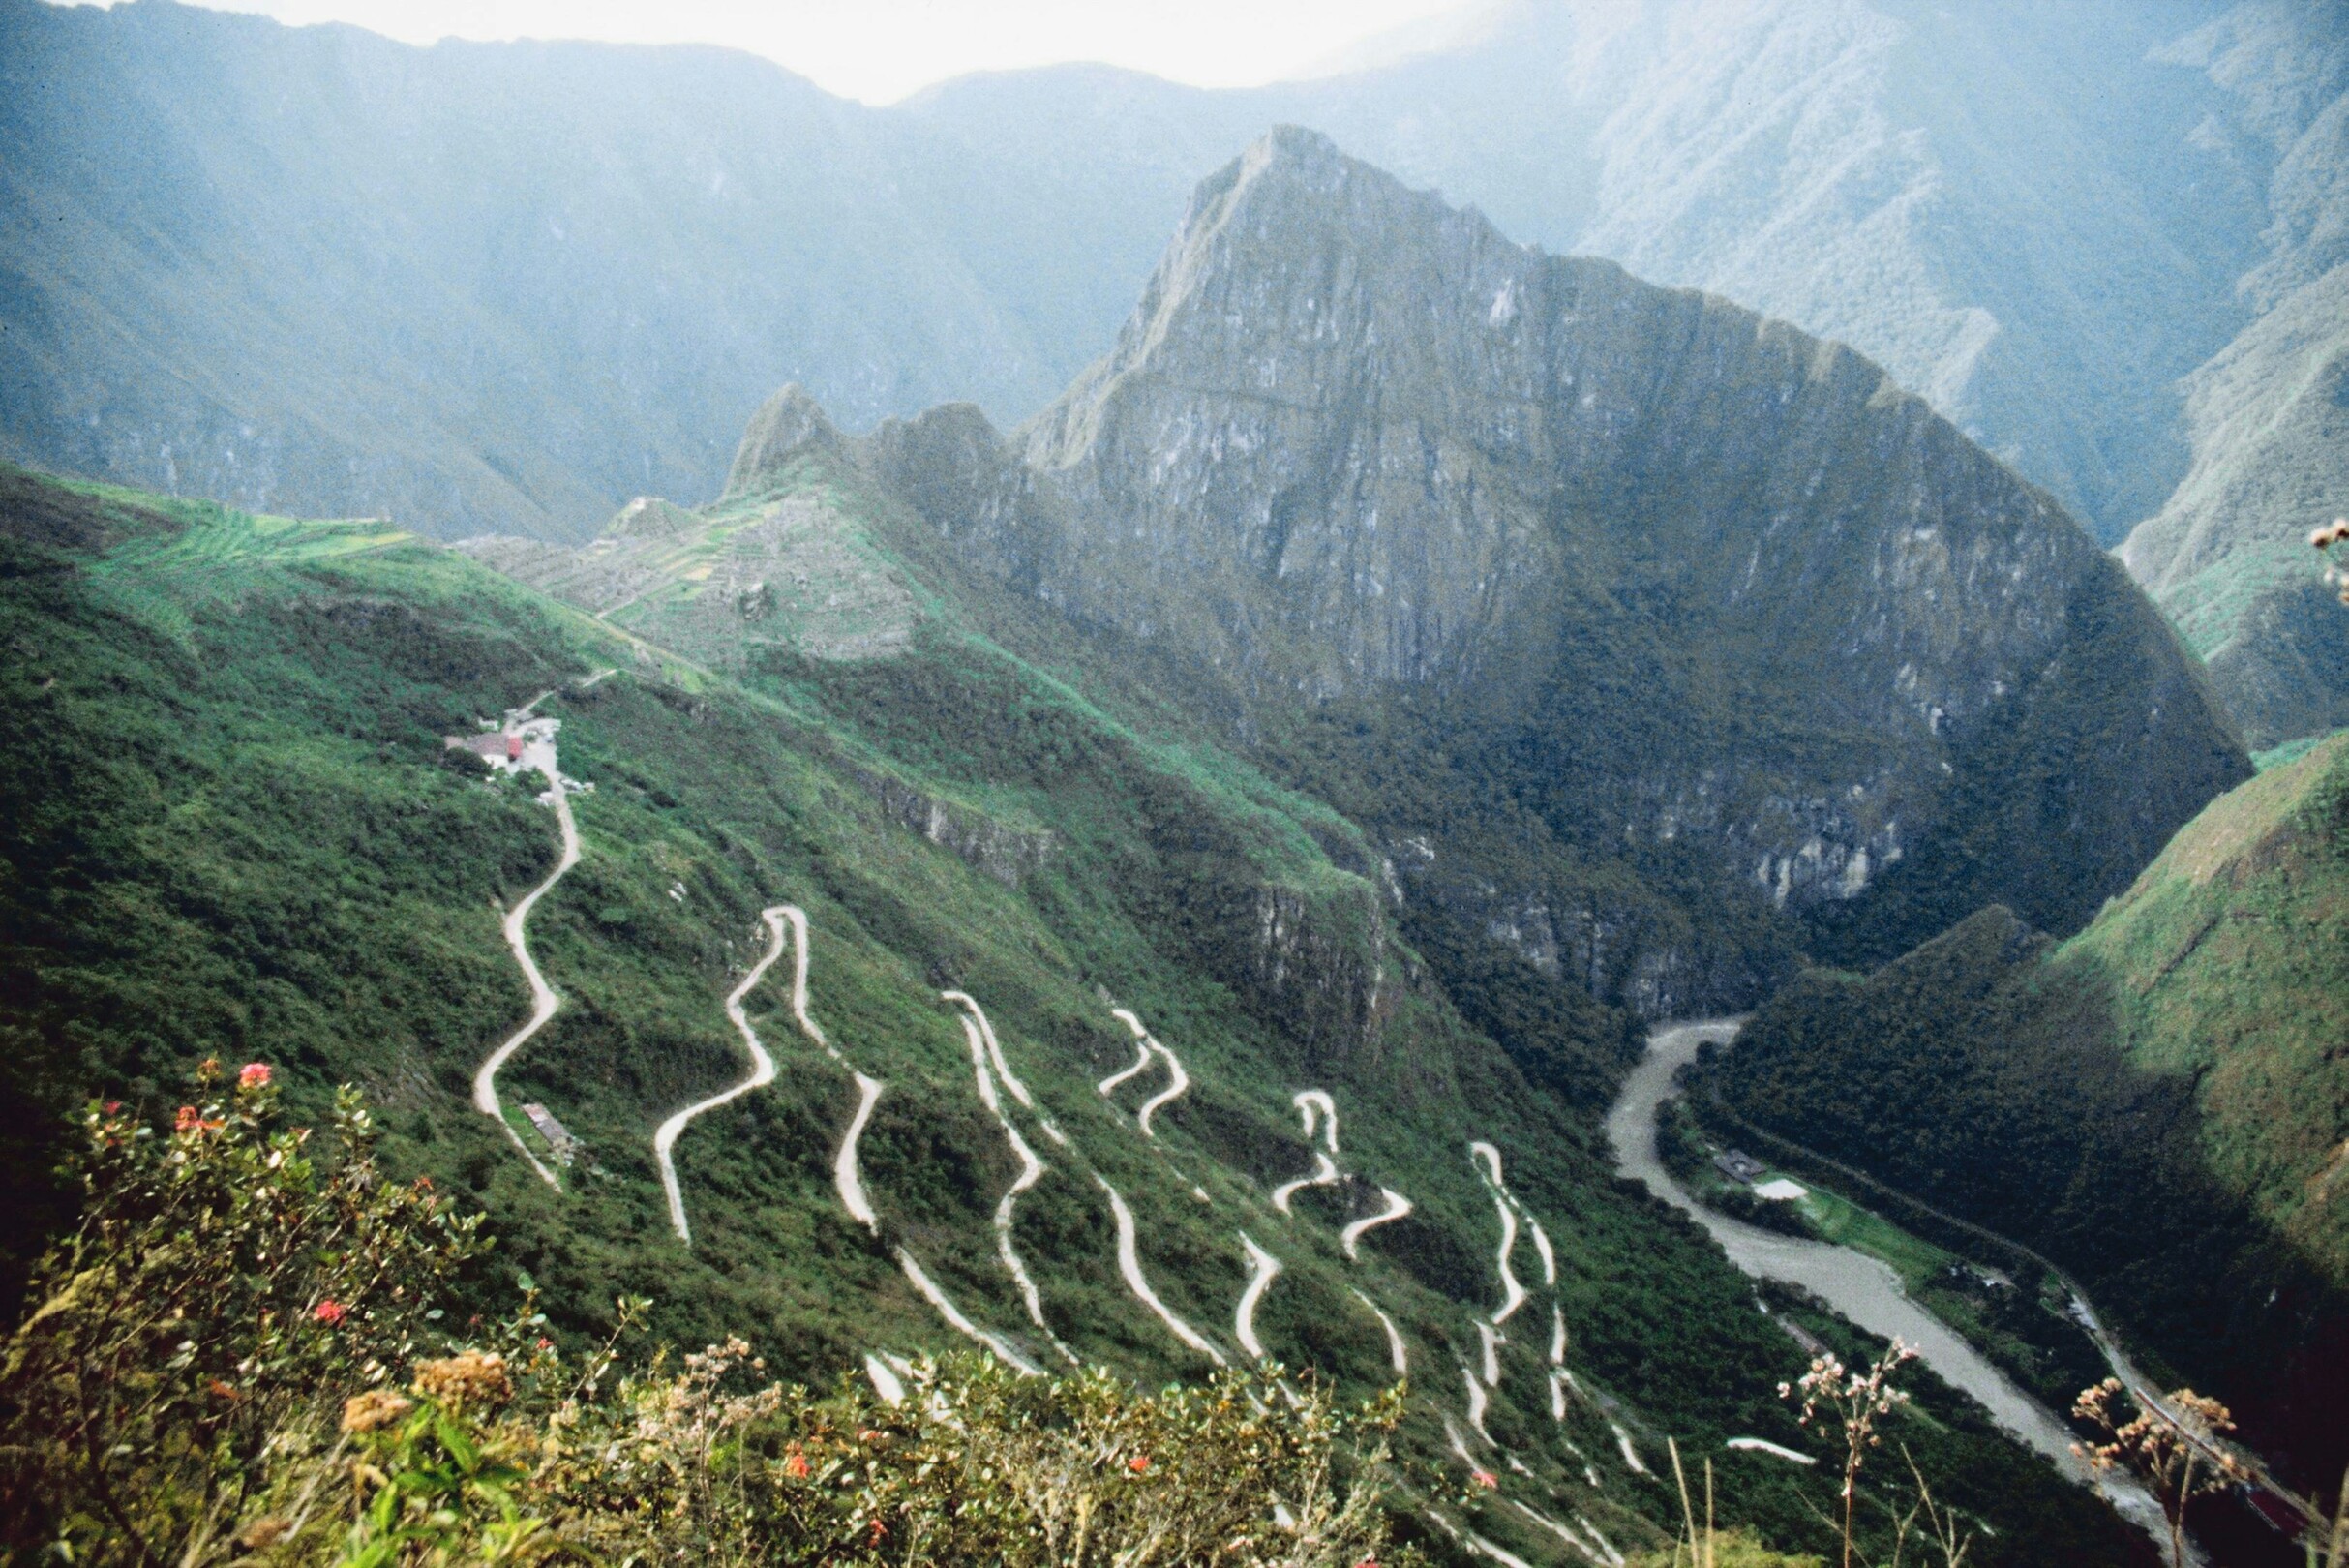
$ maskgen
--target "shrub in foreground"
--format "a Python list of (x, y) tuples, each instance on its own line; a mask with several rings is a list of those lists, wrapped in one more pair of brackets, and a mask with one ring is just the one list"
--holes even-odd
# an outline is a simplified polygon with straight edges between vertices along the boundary
[(257, 1064), (229, 1078), (206, 1063), (193, 1102), (159, 1131), (113, 1103), (89, 1107), (76, 1164), (86, 1196), (82, 1224), (45, 1257), (0, 1367), (0, 1541), (15, 1559), (187, 1568), (235, 1561), (376, 1565), (559, 1562), (1166, 1564), (1198, 1562), (1340, 1568), (1376, 1559), (1384, 1539), (1385, 1439), (1400, 1412), (1399, 1393), (1344, 1413), (1319, 1389), (1241, 1373), (1154, 1396), (1099, 1371), (1058, 1380), (1014, 1377), (993, 1362), (963, 1357), (906, 1368), (903, 1398), (885, 1402), (851, 1381), (825, 1395), (766, 1380), (762, 1362), (742, 1341), (623, 1369), (617, 1345), (644, 1304), (622, 1303), (621, 1335), (574, 1365), (546, 1338), (534, 1299), (487, 1332), (446, 1335), (437, 1299), (488, 1241), (423, 1183), (393, 1184), (375, 1163), (370, 1115), (353, 1091), (340, 1095), (326, 1149), (277, 1124), (277, 1089)]

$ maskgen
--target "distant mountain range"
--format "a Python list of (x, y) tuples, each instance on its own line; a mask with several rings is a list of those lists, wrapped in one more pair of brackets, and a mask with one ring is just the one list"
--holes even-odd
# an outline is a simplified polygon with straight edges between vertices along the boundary
[(1203, 92), (1107, 68), (1070, 67), (960, 78), (884, 110), (837, 100), (768, 63), (723, 50), (536, 44), (407, 47), (343, 26), (300, 29), (148, 0), (105, 11), (0, 1), (0, 455), (66, 470), (311, 513), (385, 514), (444, 538), (488, 531), (580, 539), (631, 494), (714, 495), (740, 423), (772, 386), (798, 380), (852, 428), (964, 398), (1007, 427), (1035, 412), (1103, 350), (1197, 179), (1276, 122), (1320, 128), (1356, 155), (1484, 210), (1512, 239), (1617, 259), (1644, 278), (1703, 287), (1864, 351), (2112, 542), (2149, 517), (2127, 558), (2205, 650), (2255, 744), (2349, 717), (2334, 619), (2315, 616), (2296, 537), (2342, 498), (2337, 280), (2349, 35), (2336, 9), (2255, 3), (1921, 6), (1894, 0), (1513, 0), (1445, 34), (1442, 45), (1325, 79), (1242, 92)]

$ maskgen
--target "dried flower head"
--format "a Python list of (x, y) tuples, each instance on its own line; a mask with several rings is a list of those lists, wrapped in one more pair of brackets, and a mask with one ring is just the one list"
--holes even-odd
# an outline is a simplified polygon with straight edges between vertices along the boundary
[(412, 1385), (416, 1392), (438, 1402), (452, 1404), (503, 1402), (513, 1392), (503, 1358), (496, 1352), (468, 1349), (449, 1358), (419, 1363), (415, 1368)]
[[(2183, 1388), (2157, 1399), (2125, 1388), (2119, 1379), (2109, 1377), (2080, 1393), (2073, 1408), (2074, 1417), (2106, 1432), (2107, 1442), (2073, 1446), (2073, 1451), (2098, 1471), (2128, 1470), (2144, 1478), (2153, 1490), (2170, 1524), (2173, 1563), (2184, 1562), (2183, 1520), (2193, 1498), (2249, 1479), (2251, 1472), (2221, 1435), (2235, 1428), (2228, 1408), (2218, 1402)], [(2138, 1411), (2132, 1419), (2121, 1420), (2121, 1402), (2125, 1398)]]
[(289, 1521), (272, 1516), (257, 1520), (237, 1536), (237, 1544), (249, 1551), (260, 1551), (274, 1545), (293, 1528)]
[(391, 1390), (376, 1389), (346, 1400), (341, 1424), (343, 1432), (354, 1433), (371, 1432), (394, 1423), (414, 1407), (414, 1402)]

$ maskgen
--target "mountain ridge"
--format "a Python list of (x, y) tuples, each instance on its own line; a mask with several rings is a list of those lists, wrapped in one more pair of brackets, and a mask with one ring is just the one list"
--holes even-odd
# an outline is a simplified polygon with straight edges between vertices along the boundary
[[(635, 489), (707, 496), (745, 412), (777, 383), (806, 381), (853, 426), (963, 396), (1010, 423), (1046, 402), (1108, 339), (1196, 177), (1276, 121), (1309, 122), (1412, 179), (1482, 205), (1517, 238), (1608, 255), (1659, 281), (1702, 285), (1865, 349), (2111, 535), (2150, 513), (2186, 467), (2168, 381), (2210, 356), (2245, 319), (2231, 285), (2258, 256), (2271, 152), (2190, 139), (2232, 90), (2158, 50), (2229, 8), (2198, 2), (2172, 15), (2103, 4), (2084, 31), (2014, 6), (1987, 17), (1882, 6), (1740, 8), (1702, 0), (1507, 6), (1461, 46), (1340, 77), (1214, 94), (1091, 67), (945, 82), (885, 111), (830, 100), (763, 61), (648, 51), (652, 94), (604, 79), (636, 54), (565, 45), (453, 45), (434, 52), (146, 4), (83, 16), (14, 0), (5, 26), (26, 73), (15, 132), (42, 178), (8, 195), (22, 223), (92, 186), (97, 226), (75, 228), (73, 266), (22, 256), (10, 324), (84, 380), (53, 407), (19, 380), (8, 412), (18, 457), (266, 500), (269, 487), (345, 511), (401, 510), (442, 536), (518, 524), (571, 538)], [(201, 237), (203, 215), (105, 178), (115, 160), (41, 116), (45, 80), (91, 78), (226, 210), (269, 211), (261, 315), (229, 313), (205, 354), (161, 361), (198, 400), (224, 395), (200, 366), (260, 355), (380, 430), (357, 473), (297, 452), (245, 387), (217, 415), (138, 407), (91, 303), (138, 298), (123, 246), (159, 227)], [(460, 439), (466, 458), (431, 453), (442, 425), (489, 393), (525, 400), (583, 363), (620, 384), (581, 388), (588, 407)], [(328, 107), (346, 103), (401, 124), (439, 111), (468, 122), (469, 160), (402, 141)], [(178, 102), (198, 81), (273, 151), (258, 176)], [(474, 260), (487, 246), (561, 281), (533, 299), (481, 286)], [(482, 365), (439, 353), (435, 314), (465, 319), (497, 351)], [(496, 185), (520, 166), (582, 193), (569, 213)], [(427, 220), (407, 232), (342, 200), (346, 186), (373, 190)], [(1953, 97), (1952, 58), (1981, 66), (1986, 103)], [(374, 235), (372, 265), (353, 271), (334, 232)], [(591, 147), (634, 181), (617, 188), (565, 150)], [(318, 364), (276, 347), (290, 332), (336, 347)], [(422, 176), (471, 164), (465, 201)], [(420, 316), (369, 293), (429, 292)], [(168, 72), (153, 56), (167, 39), (187, 56)], [(251, 290), (216, 279), (214, 307)], [(419, 462), (446, 479), (392, 479)], [(822, 233), (852, 266), (810, 249)], [(335, 444), (333, 420), (301, 439)], [(491, 210), (530, 216), (483, 228)]]
[[(1460, 925), (1646, 1017), (1744, 1007), (1787, 973), (1796, 949), (1889, 953), (2003, 896), (2058, 931), (2083, 923), (2205, 799), (2249, 771), (2195, 664), (2123, 574), (2055, 506), (1857, 354), (1704, 295), (1645, 286), (1606, 261), (1548, 257), (1344, 155), (1318, 134), (1284, 129), (1205, 182), (1114, 350), (1045, 415), (1006, 437), (965, 404), (846, 437), (801, 388), (776, 393), (744, 432), (722, 508), (747, 509), (808, 462), (846, 464), (901, 504), (968, 570), (1089, 627), (1104, 665), (1133, 666), (1280, 774), (1370, 828), (1386, 880)], [(705, 582), (771, 595), (775, 559), (762, 555)], [(590, 577), (651, 546), (612, 538), (577, 558)], [(570, 594), (555, 556), (525, 578)], [(530, 551), (488, 542), (467, 547), (508, 565)], [(577, 588), (583, 607), (605, 609), (617, 588)], [(2020, 871), (1997, 845), (2039, 845)]]
[[(1007, 442), (1028, 470), (981, 456), (973, 431), (945, 459), (976, 464), (960, 487), (933, 476), (932, 517), (975, 564), (1157, 652), (1267, 725), (1266, 706), (1397, 702), (1423, 686), (1505, 752), (1553, 743), (1512, 714), (1553, 707), (1564, 690), (1627, 692), (1639, 668), (1675, 714), (1672, 738), (1624, 731), (1626, 694), (1598, 699), (1587, 726), (1647, 760), (1647, 771), (1513, 785), (1564, 836), (1705, 841), (1782, 906), (1849, 903), (1919, 846), (1932, 868), (1938, 800), (1964, 801), (1978, 787), (1951, 769), (2030, 732), (2063, 749), (2021, 769), (2061, 789), (2072, 833), (2130, 844), (2085, 877), (2099, 890), (2033, 903), (2033, 918), (2060, 929), (2084, 920), (2206, 796), (2248, 770), (2198, 669), (2122, 574), (2058, 508), (1859, 355), (1706, 295), (1655, 288), (1600, 260), (1548, 257), (1294, 127), (1274, 133), (1202, 187), (1112, 353)], [(2096, 745), (2058, 739), (2034, 705), (2109, 680)], [(2117, 637), (2136, 649), (2127, 661), (2046, 678), (2084, 648)], [(1627, 664), (1579, 649), (1595, 627), (1635, 638)], [(2120, 747), (2148, 760), (2095, 786)], [(1974, 906), (1941, 889), (1941, 924)], [(2177, 798), (2140, 793), (2154, 775), (2181, 784)], [(2011, 785), (2012, 753), (1985, 765)]]

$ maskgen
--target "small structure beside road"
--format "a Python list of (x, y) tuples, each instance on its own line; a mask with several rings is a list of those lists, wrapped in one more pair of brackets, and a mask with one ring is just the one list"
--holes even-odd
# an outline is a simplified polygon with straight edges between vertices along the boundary
[(466, 736), (443, 736), (444, 749), (467, 751), (480, 757), (496, 771), (516, 774), (536, 770), (550, 772), (554, 760), (554, 741), (561, 721), (551, 717), (527, 717), (521, 709), (508, 713), (503, 727)]
[(528, 1102), (520, 1107), (525, 1116), (545, 1139), (558, 1163), (566, 1167), (572, 1166), (582, 1144), (543, 1104)]
[(1760, 1161), (1738, 1150), (1727, 1149), (1713, 1156), (1712, 1163), (1719, 1171), (1731, 1180), (1742, 1185), (1752, 1185), (1766, 1176), (1766, 1167)]

